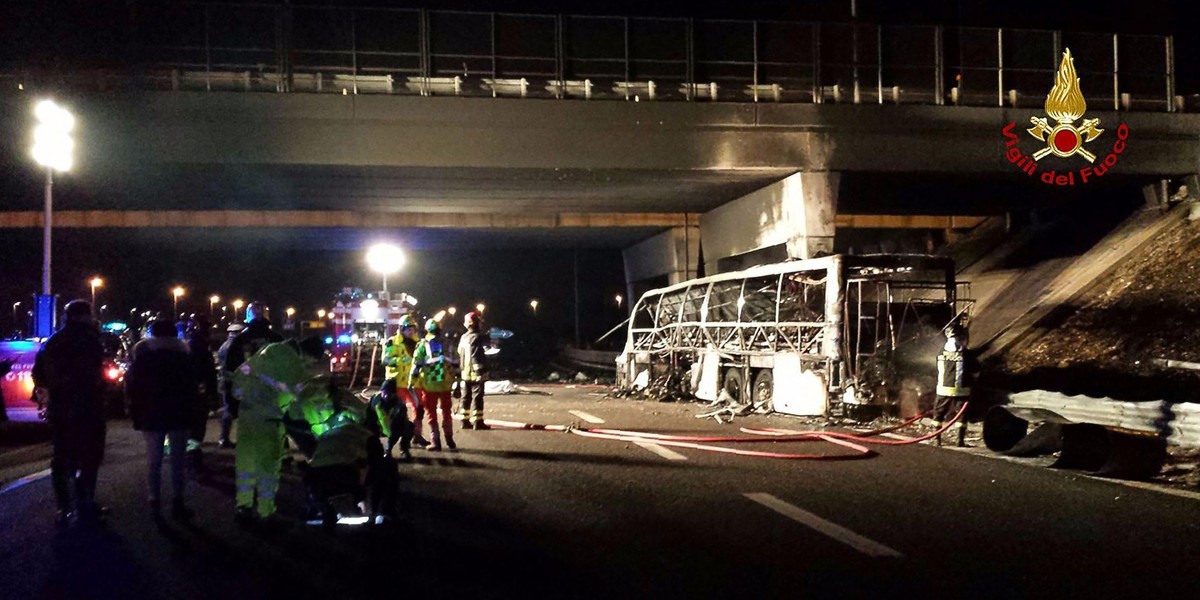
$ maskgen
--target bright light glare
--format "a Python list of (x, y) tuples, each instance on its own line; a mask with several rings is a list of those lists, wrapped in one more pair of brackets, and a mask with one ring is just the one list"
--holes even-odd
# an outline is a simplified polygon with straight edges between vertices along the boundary
[(210, 303), (215, 304), (220, 302), (220, 297), (217, 295), (211, 295), (209, 301), (210, 299)]
[(434, 315), (433, 320), (440, 323), (445, 316), (446, 316), (447, 312), (446, 310), (442, 310)]
[(70, 113), (49, 100), (44, 100), (35, 106), (35, 115), (39, 122), (34, 131), (34, 144), (32, 150), (33, 157), (38, 164), (62, 172), (69, 171), (73, 165), (74, 140), (69, 135), (75, 124), (75, 119)]
[(368, 250), (366, 259), (371, 269), (381, 274), (386, 275), (397, 272), (405, 263), (405, 257), (402, 251), (394, 245), (381, 243), (373, 246)]
[(317, 311), (317, 315), (319, 319), (323, 319), (325, 318), (327, 313), (325, 309), (320, 309)]
[(244, 306), (244, 302), (240, 299), (236, 299), (233, 303), (235, 310), (239, 310)]
[(288, 307), (285, 311), (287, 315), (289, 318), (293, 316), (295, 314), (296, 310), (292, 307)]
[(177, 298), (185, 295), (185, 288), (178, 286), (172, 289), (172, 295)]
[(480, 303), (475, 306), (477, 312), (482, 313), (484, 312), (486, 307), (484, 303)]

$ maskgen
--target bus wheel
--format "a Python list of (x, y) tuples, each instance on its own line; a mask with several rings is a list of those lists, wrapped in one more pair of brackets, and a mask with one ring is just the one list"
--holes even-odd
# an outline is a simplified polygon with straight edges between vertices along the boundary
[(731, 367), (726, 369), (722, 385), (725, 392), (732, 398), (735, 403), (742, 404), (742, 395), (744, 387), (744, 377), (741, 369), (737, 367)]
[(771, 369), (760, 369), (753, 379), (753, 384), (751, 388), (751, 398), (753, 405), (757, 408), (761, 408), (767, 411), (773, 411), (773, 374)]

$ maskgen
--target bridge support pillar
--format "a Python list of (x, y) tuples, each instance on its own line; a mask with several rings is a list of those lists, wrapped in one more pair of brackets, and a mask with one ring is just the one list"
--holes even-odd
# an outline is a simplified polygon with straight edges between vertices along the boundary
[(624, 250), (623, 254), (629, 307), (647, 290), (688, 280), (697, 276), (700, 244), (700, 231), (697, 225), (689, 225), (682, 227), (676, 227), (638, 243)]
[(800, 172), (723, 205), (701, 216), (700, 227), (703, 239), (706, 270), (709, 274), (741, 269), (757, 264), (776, 262), (792, 258), (808, 258), (833, 251), (840, 174), (833, 172)]

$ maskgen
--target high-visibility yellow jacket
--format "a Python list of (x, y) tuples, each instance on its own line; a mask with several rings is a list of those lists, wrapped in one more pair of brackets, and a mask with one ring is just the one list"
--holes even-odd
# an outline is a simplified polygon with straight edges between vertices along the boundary
[(428, 335), (417, 344), (412, 359), (412, 369), (410, 373), (411, 386), (433, 392), (447, 392), (451, 390), (455, 376), (455, 371), (452, 356), (448, 353), (442, 341), (433, 335)]
[(406, 339), (403, 335), (398, 333), (386, 344), (382, 359), (385, 367), (385, 375), (387, 379), (395, 379), (398, 389), (403, 389), (409, 387), (413, 355), (417, 342), (413, 340)]

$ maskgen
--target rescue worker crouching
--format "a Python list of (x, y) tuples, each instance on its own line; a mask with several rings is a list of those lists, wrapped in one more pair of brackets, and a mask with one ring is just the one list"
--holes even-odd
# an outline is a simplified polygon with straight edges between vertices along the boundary
[(452, 450), (457, 447), (453, 439), (453, 428), (451, 410), (451, 391), (455, 375), (453, 359), (447, 352), (440, 337), (441, 329), (439, 323), (433, 319), (429, 319), (424, 326), (427, 334), (417, 345), (414, 351), (409, 386), (419, 395), (430, 429), (432, 444), (426, 449), (433, 451), (441, 451), (441, 436), (439, 435), (437, 414), (440, 407), (442, 415), (441, 422), (442, 432), (445, 436), (447, 447)]
[(403, 405), (411, 407), (413, 414), (411, 422), (412, 430), (406, 439), (403, 434), (401, 438), (401, 448), (406, 455), (411, 441), (424, 448), (430, 444), (422, 435), (424, 410), (411, 382), (413, 356), (418, 342), (417, 324), (410, 315), (404, 315), (400, 321), (400, 328), (396, 335), (387, 342), (383, 356), (385, 371), (385, 381), (394, 381), (398, 396)]
[(276, 497), (285, 450), (285, 432), (283, 417), (301, 392), (317, 359), (312, 357), (302, 357), (297, 349), (287, 343), (271, 343), (241, 364), (230, 375), (233, 394), (239, 402), (238, 443), (236, 447), (236, 518), (239, 523), (248, 524), (259, 518), (269, 518), (276, 513)]
[(372, 397), (364, 424), (375, 436), (387, 438), (387, 444), (383, 451), (383, 456), (391, 457), (393, 448), (399, 443), (402, 456), (406, 459), (411, 459), (410, 445), (413, 435), (413, 424), (407, 419), (407, 408), (400, 399), (395, 378), (391, 378), (386, 380), (379, 393)]
[(485, 352), (485, 337), (481, 332), (482, 325), (480, 316), (475, 312), (470, 312), (464, 317), (465, 334), (460, 338), (457, 351), (461, 371), (460, 375), (462, 394), (461, 421), (463, 429), (487, 430), (492, 428), (484, 422), (484, 387), (486, 379)]
[[(967, 331), (958, 321), (954, 321), (942, 331), (947, 339), (942, 351), (937, 358), (937, 374), (935, 414), (936, 427), (940, 429), (948, 414), (957, 414), (965, 403), (970, 399), (971, 391), (970, 385), (977, 369), (974, 355), (967, 348)], [(962, 418), (958, 432), (957, 447), (964, 447), (967, 429), (967, 420)], [(937, 445), (941, 445), (940, 433), (937, 438)]]

